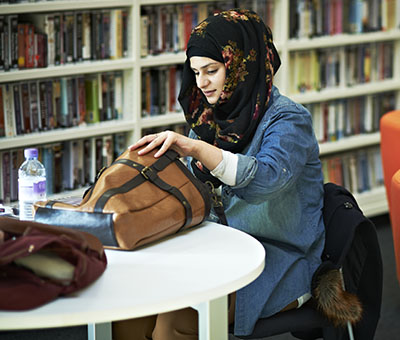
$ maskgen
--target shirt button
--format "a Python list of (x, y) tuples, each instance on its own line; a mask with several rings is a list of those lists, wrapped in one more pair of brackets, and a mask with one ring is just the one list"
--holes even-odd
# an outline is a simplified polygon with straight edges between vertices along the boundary
[(353, 204), (349, 202), (345, 202), (344, 205), (346, 209), (350, 209), (353, 208)]

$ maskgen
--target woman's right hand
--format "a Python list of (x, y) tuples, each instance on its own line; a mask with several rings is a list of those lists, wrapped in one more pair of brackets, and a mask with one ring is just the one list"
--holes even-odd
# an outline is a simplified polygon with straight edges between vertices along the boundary
[(175, 151), (182, 157), (190, 156), (198, 160), (209, 169), (214, 169), (222, 159), (222, 152), (219, 148), (200, 140), (195, 140), (175, 132), (167, 130), (156, 134), (150, 134), (143, 137), (134, 144), (127, 148), (132, 151), (140, 147), (145, 146), (144, 148), (139, 151), (139, 155), (143, 155), (158, 147), (159, 148), (154, 157), (159, 157), (165, 153), (169, 148)]
[(158, 152), (155, 155), (155, 157), (159, 157), (163, 154), (169, 149), (176, 151), (181, 157), (188, 156), (193, 156), (192, 151), (195, 146), (196, 141), (178, 133), (171, 131), (167, 130), (156, 134), (150, 134), (145, 136), (138, 140), (135, 144), (131, 145), (128, 149), (132, 151), (142, 146), (146, 145), (143, 149), (139, 151), (139, 155), (145, 154), (149, 152), (155, 148), (159, 148)]

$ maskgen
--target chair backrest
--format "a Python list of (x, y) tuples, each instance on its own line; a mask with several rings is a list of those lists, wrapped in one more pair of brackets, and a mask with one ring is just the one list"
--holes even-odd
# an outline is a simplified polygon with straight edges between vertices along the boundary
[(400, 284), (400, 168), (393, 176), (391, 182), (390, 196), (391, 198), (391, 224), (393, 236), (394, 249), (396, 262), (397, 277)]
[(400, 110), (395, 110), (385, 113), (380, 120), (380, 125), (381, 141), (380, 145), (383, 169), (385, 187), (390, 211), (391, 202), (390, 193), (391, 179), (395, 172), (400, 169), (400, 154), (398, 150), (400, 149)]
[[(323, 262), (319, 270), (323, 271), (325, 266), (336, 268), (343, 268), (343, 273), (346, 292), (352, 293), (360, 299), (363, 309), (361, 321), (354, 325), (354, 334), (356, 339), (373, 339), (380, 314), (382, 295), (383, 278), (381, 253), (375, 227), (372, 221), (363, 214), (352, 194), (344, 188), (332, 183), (327, 183), (323, 186), (325, 191), (324, 202), (324, 218), (326, 234), (326, 243), (322, 258)], [(318, 272), (313, 276), (318, 277)]]

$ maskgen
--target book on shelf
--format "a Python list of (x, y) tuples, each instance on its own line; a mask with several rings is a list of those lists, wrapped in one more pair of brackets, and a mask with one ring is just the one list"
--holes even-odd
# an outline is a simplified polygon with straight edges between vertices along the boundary
[(16, 121), (14, 111), (14, 98), (13, 100), (14, 95), (13, 90), (11, 84), (2, 84), (1, 87), (2, 87), (3, 107), (4, 114), (5, 134), (6, 137), (12, 137), (16, 136)]
[(78, 125), (78, 121), (79, 121), (77, 109), (78, 109), (77, 102), (77, 97), (76, 93), (77, 85), (77, 78), (75, 77), (68, 77), (67, 80), (67, 92), (68, 114), (68, 127), (74, 126)]
[(66, 127), (70, 126), (69, 124), (70, 118), (69, 105), (68, 107), (69, 102), (68, 97), (69, 93), (68, 88), (68, 77), (61, 77), (60, 80), (60, 114), (58, 118), (57, 122), (60, 127)]
[[(353, 45), (337, 48), (327, 48), (295, 51), (290, 53), (290, 68), (295, 71), (291, 73), (290, 80), (290, 93), (302, 93), (310, 91), (320, 91), (321, 89), (338, 87), (342, 83), (341, 74), (341, 68), (345, 68), (343, 83), (348, 86), (391, 79), (394, 71), (393, 66), (393, 58), (395, 46), (393, 41)], [(341, 57), (344, 52), (344, 58)]]
[(114, 135), (114, 144), (113, 142), (114, 150), (114, 160), (118, 157), (126, 150), (127, 146), (126, 134), (124, 133), (118, 133)]
[(61, 142), (53, 144), (52, 145), (52, 149), (54, 162), (53, 163), (53, 179), (54, 177), (53, 183), (53, 187), (54, 193), (58, 193), (63, 191), (64, 190), (63, 185), (63, 175), (64, 177), (63, 170), (63, 146)]
[[(110, 57), (110, 10), (104, 8), (101, 12), (101, 21), (102, 19), (101, 26), (101, 59), (109, 59)], [(122, 38), (120, 37), (119, 37), (120, 40)]]
[(101, 137), (96, 137), (95, 140), (95, 149), (94, 153), (95, 165), (95, 174), (97, 175), (104, 166), (105, 162), (105, 160), (103, 160), (103, 138)]
[(77, 140), (72, 141), (72, 184), (74, 189), (82, 187), (85, 183), (84, 182), (84, 163), (83, 165), (85, 155), (84, 154), (84, 149), (83, 140), (79, 139)]
[(21, 149), (17, 149), (15, 150), (11, 150), (10, 153), (10, 200), (13, 201), (17, 201), (18, 199), (18, 171), (20, 166), (23, 162), (25, 159), (24, 160), (23, 150)]
[(25, 67), (25, 24), (19, 23), (18, 26), (18, 45), (17, 49), (18, 53), (18, 68), (20, 69), (24, 69)]
[(56, 78), (52, 80), (52, 103), (54, 114), (53, 113), (54, 123), (56, 127), (60, 127), (62, 119), (61, 114), (61, 82), (60, 78)]
[[(39, 154), (39, 159), (46, 168), (47, 186), (47, 196), (67, 190), (75, 189), (89, 185), (93, 183), (96, 175), (103, 166), (109, 166), (113, 160), (126, 150), (127, 144), (126, 133), (118, 133), (95, 137), (65, 141), (41, 145), (38, 146)], [(7, 150), (0, 152), (0, 177), (2, 177), (0, 192), (0, 198), (9, 202), (17, 200), (18, 176), (18, 169), (24, 160), (23, 152), (23, 148), (14, 148), (16, 149)]]
[(114, 74), (113, 96), (114, 114), (114, 119), (121, 119), (123, 118), (124, 98), (124, 82), (123, 75), (122, 71), (116, 71)]
[(398, 25), (400, 5), (400, 1), (396, 0), (370, 0), (366, 1), (360, 0), (290, 0), (289, 28), (290, 38), (306, 38), (318, 36), (342, 34), (347, 33), (354, 34), (395, 29)]
[(305, 105), (312, 114), (313, 128), (318, 141), (322, 143), (340, 140), (350, 136), (371, 133), (379, 131), (379, 121), (383, 114), (387, 112), (395, 109), (395, 101), (396, 95), (394, 91), (379, 94), (334, 100), (331, 101)]
[(182, 65), (172, 65), (170, 66), (163, 66), (152, 68), (146, 68), (142, 69), (141, 85), (142, 91), (142, 117), (151, 116), (175, 112), (180, 112), (181, 109), (177, 99), (180, 87), (180, 83), (182, 74)]
[(61, 15), (63, 15), (63, 42), (64, 48), (63, 52), (64, 54), (63, 59), (66, 63), (70, 63), (74, 61), (74, 26), (74, 13), (72, 12), (65, 12)]
[(49, 113), (48, 111), (52, 109), (47, 105), (49, 104), (47, 100), (48, 92), (47, 86), (45, 81), (38, 81), (38, 90), (39, 94), (38, 98), (40, 111), (40, 118), (41, 122), (40, 124), (42, 128), (41, 129), (46, 131), (49, 127)]
[(380, 149), (378, 145), (370, 147), (353, 150), (347, 152), (321, 157), (322, 168), (325, 182), (332, 182), (345, 187), (350, 191), (357, 194), (369, 191), (382, 186), (383, 184), (383, 173), (381, 163)]
[(79, 62), (83, 61), (83, 13), (81, 12), (74, 12), (74, 19), (73, 40), (73, 59), (75, 62)]
[(1, 15), (0, 16), (0, 63), (0, 71), (4, 71), (6, 67), (6, 51), (4, 47), (6, 39), (6, 32), (7, 26), (5, 20), (5, 16)]
[(110, 36), (116, 38), (110, 39), (110, 58), (114, 59), (123, 58), (123, 28), (124, 30), (123, 23), (123, 9), (115, 9), (110, 11)]
[(86, 101), (86, 108), (87, 112), (86, 115), (88, 123), (95, 123), (100, 121), (99, 102), (99, 87), (97, 75), (92, 77), (85, 78)]
[(17, 83), (12, 83), (13, 98), (14, 104), (13, 108), (14, 112), (16, 128), (16, 135), (20, 135), (22, 134), (24, 130), (23, 119), (23, 113), (21, 103), (22, 105), (21, 100), (20, 85)]
[(20, 85), (21, 106), (23, 121), (23, 133), (29, 133), (34, 130), (33, 129), (33, 123), (31, 118), (30, 103), (29, 91), (29, 87), (28, 83), (24, 82), (21, 82)]
[(10, 151), (3, 151), (1, 154), (2, 174), (3, 190), (2, 195), (3, 203), (9, 204), (11, 201), (11, 181), (10, 183), (11, 175), (11, 168)]
[(60, 65), (64, 63), (64, 16), (60, 13), (58, 12), (53, 14), (54, 26), (54, 37), (55, 35), (54, 44), (54, 49), (55, 53), (54, 60), (55, 65)]
[(92, 183), (95, 177), (95, 171), (94, 158), (93, 156), (94, 152), (93, 143), (93, 139), (84, 139), (83, 142), (83, 152), (84, 156), (83, 161), (83, 183), (84, 185), (88, 185)]
[(103, 167), (107, 167), (110, 166), (114, 159), (114, 139), (113, 135), (105, 135), (104, 137), (103, 135), (102, 146), (102, 153)]
[(73, 142), (72, 140), (62, 142), (63, 146), (62, 145), (63, 150), (62, 161), (62, 186), (63, 190), (70, 190), (74, 189), (74, 177), (73, 179), (74, 165), (73, 161), (74, 159), (74, 151), (72, 146)]
[(28, 84), (29, 95), (30, 117), (32, 124), (32, 132), (37, 132), (41, 130), (41, 126), (40, 105), (39, 100), (38, 85), (38, 81), (34, 80), (35, 81), (30, 81)]
[(100, 60), (121, 58), (128, 56), (128, 10), (124, 8), (115, 8), (111, 9), (96, 9), (92, 11), (68, 11), (48, 13), (33, 13), (0, 15), (0, 66), (0, 70), (46, 67), (50, 65), (59, 65), (87, 60)]
[(90, 60), (92, 55), (91, 48), (91, 35), (92, 37), (91, 28), (91, 15), (90, 11), (83, 11), (82, 14), (82, 56), (83, 60)]
[(45, 145), (41, 147), (42, 164), (43, 164), (46, 170), (46, 192), (47, 196), (53, 195), (55, 191), (54, 186), (54, 153), (53, 146), (51, 145)]
[(4, 137), (6, 135), (5, 126), (5, 112), (4, 108), (3, 91), (3, 86), (0, 86), (0, 137)]
[(146, 5), (141, 7), (140, 31), (141, 39), (140, 53), (141, 57), (163, 53), (183, 51), (185, 50), (191, 32), (194, 27), (214, 12), (235, 7), (233, 1), (219, 1), (221, 2), (207, 3), (164, 4), (156, 5)]

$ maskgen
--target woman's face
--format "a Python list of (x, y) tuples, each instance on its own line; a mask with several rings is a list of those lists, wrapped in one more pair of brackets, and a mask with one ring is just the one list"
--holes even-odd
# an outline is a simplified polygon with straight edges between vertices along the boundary
[(218, 100), (222, 92), (225, 82), (226, 72), (225, 65), (220, 62), (207, 57), (194, 56), (190, 58), (190, 65), (195, 75), (197, 87), (202, 91), (206, 98), (209, 104), (215, 104)]

